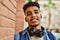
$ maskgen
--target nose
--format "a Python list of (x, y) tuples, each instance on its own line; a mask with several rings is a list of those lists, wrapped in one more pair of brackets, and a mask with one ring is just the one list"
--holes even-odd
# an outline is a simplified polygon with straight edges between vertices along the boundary
[(32, 17), (35, 17), (37, 15), (34, 13), (32, 13)]

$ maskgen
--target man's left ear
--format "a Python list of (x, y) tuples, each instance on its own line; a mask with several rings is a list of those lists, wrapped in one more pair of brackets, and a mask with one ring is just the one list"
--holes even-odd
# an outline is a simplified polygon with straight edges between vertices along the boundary
[(40, 14), (40, 18), (42, 18), (42, 14)]

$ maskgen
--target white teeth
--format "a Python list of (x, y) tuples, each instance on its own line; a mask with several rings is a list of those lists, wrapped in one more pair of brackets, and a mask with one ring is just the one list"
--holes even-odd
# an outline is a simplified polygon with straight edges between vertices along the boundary
[(33, 19), (32, 22), (36, 21), (36, 19)]

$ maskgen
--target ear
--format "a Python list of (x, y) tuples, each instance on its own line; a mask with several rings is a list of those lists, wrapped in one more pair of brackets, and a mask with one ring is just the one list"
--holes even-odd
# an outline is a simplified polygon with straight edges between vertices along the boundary
[(27, 21), (26, 16), (25, 18), (26, 23)]
[(40, 14), (40, 18), (42, 18), (42, 14)]

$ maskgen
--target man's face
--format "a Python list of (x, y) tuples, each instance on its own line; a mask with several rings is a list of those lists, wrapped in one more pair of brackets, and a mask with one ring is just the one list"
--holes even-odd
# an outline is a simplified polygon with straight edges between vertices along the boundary
[(36, 26), (40, 24), (41, 17), (42, 17), (40, 13), (40, 10), (35, 6), (30, 6), (32, 7), (28, 7), (25, 12), (26, 15), (25, 20), (27, 21), (29, 26)]

